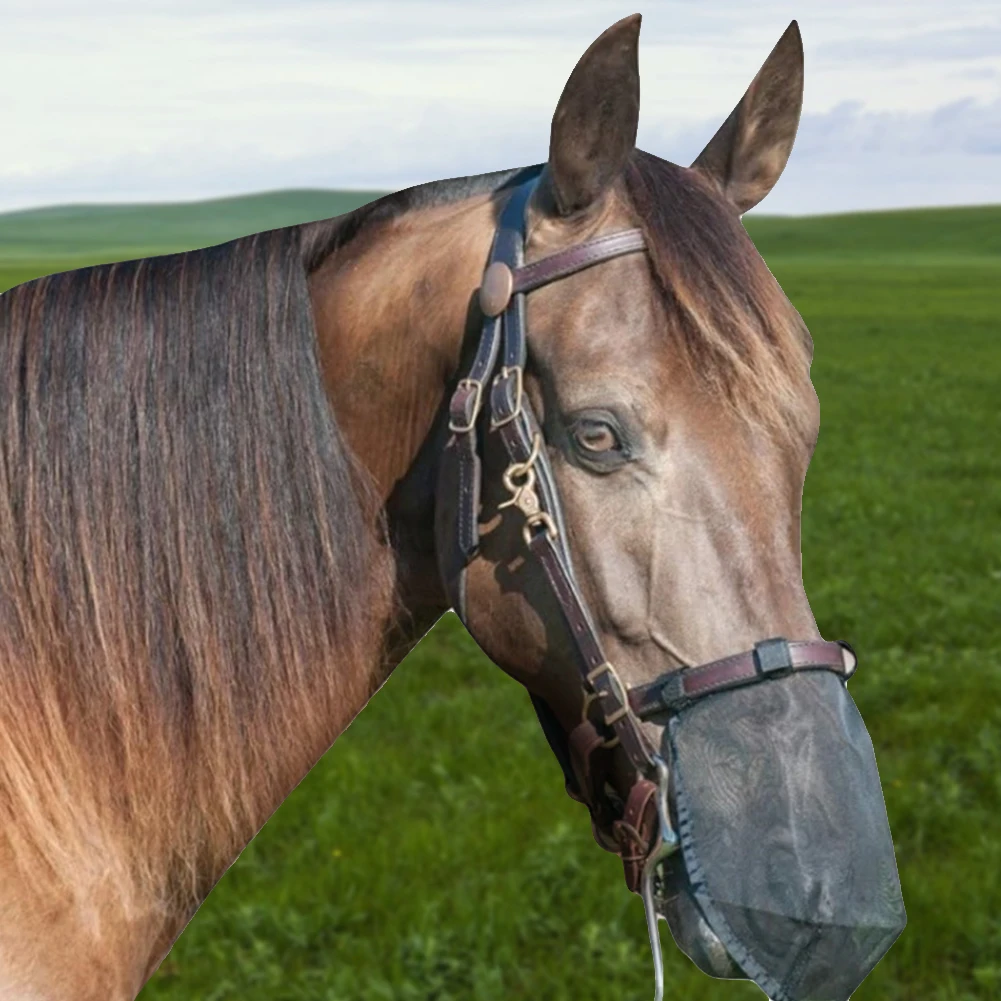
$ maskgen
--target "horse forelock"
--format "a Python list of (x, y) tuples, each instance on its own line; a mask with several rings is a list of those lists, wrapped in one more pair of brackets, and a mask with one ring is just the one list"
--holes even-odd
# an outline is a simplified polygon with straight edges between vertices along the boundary
[(633, 155), (624, 173), (624, 189), (646, 237), (653, 276), (665, 303), (670, 326), (692, 376), (737, 413), (782, 435), (801, 431), (808, 422), (803, 389), (808, 379), (813, 345), (803, 321), (767, 268), (736, 215), (697, 173), (638, 150)]

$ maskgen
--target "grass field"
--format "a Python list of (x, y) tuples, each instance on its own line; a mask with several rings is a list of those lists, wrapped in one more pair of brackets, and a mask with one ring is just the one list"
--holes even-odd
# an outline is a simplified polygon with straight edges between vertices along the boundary
[[(909, 927), (855, 996), (862, 1001), (996, 1001), (1001, 998), (1001, 207), (802, 219), (751, 218), (747, 226), (775, 274), (810, 326), (816, 345), (814, 379), (822, 404), (822, 432), (805, 491), (803, 544), (805, 584), (824, 636), (849, 639), (861, 653), (861, 669), (850, 685), (875, 744), (909, 915)], [(651, 997), (652, 982), (641, 904), (624, 889), (619, 862), (593, 845), (584, 809), (569, 800), (524, 692), (486, 661), (450, 615), (427, 637), (226, 875), (143, 993), (142, 1001), (550, 1001), (629, 1001)], [(0, 218), (0, 287), (86, 260), (111, 259), (144, 240), (141, 212), (125, 239), (108, 241), (109, 218), (77, 210), (76, 229), (33, 230), (21, 216)], [(226, 204), (225, 220), (187, 206), (187, 225), (160, 209), (168, 250), (183, 236), (194, 247), (211, 231), (223, 238), (303, 218), (326, 202), (281, 195), (278, 203)], [(669, 996), (687, 1001), (738, 1001), (763, 997), (752, 984), (716, 982), (698, 972), (673, 946), (665, 929)]]

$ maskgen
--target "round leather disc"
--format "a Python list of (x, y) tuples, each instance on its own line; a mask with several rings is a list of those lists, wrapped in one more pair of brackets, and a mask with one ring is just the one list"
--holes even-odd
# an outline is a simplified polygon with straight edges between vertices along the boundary
[(510, 300), (513, 288), (513, 276), (509, 267), (504, 262), (496, 261), (489, 265), (485, 272), (479, 294), (480, 308), (484, 315), (490, 317), (499, 315), (507, 306)]

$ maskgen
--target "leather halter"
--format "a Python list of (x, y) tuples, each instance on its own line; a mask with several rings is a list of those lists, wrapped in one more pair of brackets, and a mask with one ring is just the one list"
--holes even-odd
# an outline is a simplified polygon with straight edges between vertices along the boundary
[[(598, 633), (575, 579), (560, 500), (541, 429), (522, 386), (526, 362), (525, 295), (529, 291), (608, 260), (646, 250), (642, 231), (633, 228), (603, 235), (528, 264), (524, 260), (526, 210), (538, 177), (515, 186), (501, 214), (479, 296), (484, 324), (475, 357), (465, 376), (459, 379), (449, 405), (449, 437), (440, 462), (436, 499), (436, 546), (440, 573), (455, 612), (466, 623), (466, 568), (478, 552), (481, 467), (477, 438), (489, 401), (489, 431), (499, 435), (510, 461), (503, 479), (512, 496), (501, 507), (515, 506), (524, 515), (523, 540), (542, 568), (573, 641), (586, 699), (583, 722), (560, 742), (551, 710), (533, 696), (545, 733), (564, 770), (568, 794), (588, 805), (598, 844), (622, 857), (630, 890), (638, 890), (644, 862), (651, 855), (659, 834), (654, 799), (663, 766), (642, 733), (641, 721), (673, 712), (716, 692), (805, 670), (829, 670), (848, 680), (857, 662), (848, 644), (822, 641), (789, 642), (781, 638), (762, 641), (752, 650), (703, 665), (670, 671), (649, 684), (628, 689), (604, 654)], [(590, 772), (590, 758), (598, 749), (620, 746), (637, 774), (621, 816), (612, 823), (615, 844), (602, 837), (596, 818), (598, 803)], [(591, 702), (599, 703), (605, 734), (601, 734), (586, 715)]]

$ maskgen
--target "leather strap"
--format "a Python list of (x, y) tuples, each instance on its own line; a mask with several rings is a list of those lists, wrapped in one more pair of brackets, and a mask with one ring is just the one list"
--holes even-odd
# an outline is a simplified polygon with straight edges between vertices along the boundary
[[(481, 465), (477, 447), (477, 420), (485, 402), (485, 386), (499, 359), (501, 364), (489, 390), (490, 429), (498, 433), (513, 467), (527, 464), (531, 471), (531, 490), (522, 494), (526, 516), (534, 511), (546, 513), (545, 529), (531, 540), (570, 629), (579, 660), (585, 690), (597, 694), (606, 725), (616, 733), (611, 741), (586, 720), (569, 736), (569, 759), (558, 753), (570, 795), (585, 793), (594, 826), (599, 799), (592, 785), (592, 755), (599, 749), (620, 743), (639, 774), (652, 770), (651, 753), (628, 706), (623, 686), (603, 653), (598, 635), (576, 586), (555, 479), (542, 440), (541, 429), (522, 388), (528, 349), (525, 326), (525, 292), (612, 258), (644, 249), (643, 233), (635, 229), (605, 235), (526, 265), (523, 261), (523, 232), (525, 212), (535, 181), (517, 187), (502, 210), (486, 273), (494, 275), (487, 304), (495, 315), (485, 315), (480, 342), (470, 370), (458, 383), (449, 405), (450, 436), (439, 469), (439, 507), (448, 510), (440, 491), (455, 490), (454, 541), (441, 538), (448, 526), (437, 526), (440, 569), (453, 605), (464, 622), (466, 617), (465, 567), (477, 552)], [(505, 305), (503, 267), (511, 270), (510, 296)], [(604, 848), (614, 848), (595, 826), (596, 838)]]
[[(523, 264), (523, 250), (516, 250), (509, 262), (514, 276), (514, 292), (503, 316), (503, 364), (491, 387), (491, 430), (498, 431), (513, 469), (529, 465), (532, 480), (515, 497), (528, 522), (530, 547), (540, 561), (570, 631), (583, 675), (584, 687), (598, 696), (605, 723), (614, 731), (637, 773), (643, 774), (654, 770), (651, 752), (628, 705), (625, 689), (603, 652), (598, 634), (576, 585), (556, 485), (538, 423), (522, 387), (523, 371), (527, 358), (524, 292), (614, 257), (644, 249), (643, 233), (635, 228), (601, 236), (527, 265)], [(539, 512), (546, 517), (539, 521), (544, 530), (533, 532), (532, 520)], [(496, 252), (490, 266), (498, 260)]]
[(576, 775), (578, 787), (584, 792), (586, 802), (594, 802), (596, 798), (596, 789), (594, 779), (593, 755), (606, 746), (607, 741), (589, 720), (584, 720), (571, 731), (568, 737), (568, 744), (571, 754), (571, 763)]
[(793, 672), (812, 670), (829, 670), (847, 680), (855, 671), (858, 661), (848, 643), (817, 640), (790, 642), (780, 637), (760, 642), (751, 650), (698, 666), (679, 669), (663, 675), (651, 683), (631, 689), (627, 695), (631, 709), (641, 719), (649, 719), (666, 712), (675, 712), (708, 695), (765, 680), (784, 677)]
[(600, 236), (593, 239), (519, 267), (513, 271), (513, 292), (525, 293), (609, 259), (631, 253), (643, 251), (647, 248), (642, 230), (634, 228)]
[[(449, 404), (449, 429), (451, 433), (439, 464), (436, 520), (437, 552), (440, 575), (453, 608), (465, 624), (467, 616), (466, 599), (466, 567), (478, 551), (481, 472), (477, 438), (477, 422), (485, 402), (487, 381), (495, 368), (502, 340), (502, 318), (498, 316), (485, 317), (476, 353), (469, 370), (457, 384)], [(525, 210), (536, 181), (532, 180), (515, 188), (501, 215), (491, 250), (491, 258), (520, 263), (521, 234)]]
[(567, 735), (550, 706), (541, 698), (534, 694), (530, 694), (531, 701), (535, 710), (544, 734), (564, 774), (566, 793), (577, 802), (588, 803), (577, 778), (577, 772), (572, 760), (572, 753)]
[(565, 620), (585, 669), (584, 676), (585, 688), (598, 696), (605, 724), (615, 733), (632, 765), (641, 775), (654, 773), (652, 755), (635, 716), (630, 710), (627, 692), (613, 666), (608, 662), (575, 582), (568, 573), (552, 538), (544, 532), (539, 532), (531, 537), (530, 549), (536, 555), (557, 598)]
[(639, 893), (644, 864), (657, 837), (659, 824), (656, 809), (657, 784), (647, 779), (640, 779), (634, 783), (630, 791), (622, 818), (613, 823), (613, 832), (619, 847), (619, 854), (623, 863), (625, 880), (630, 891)]

